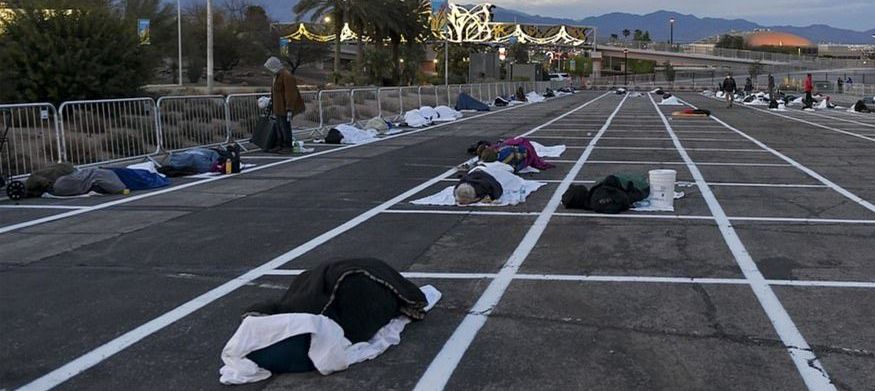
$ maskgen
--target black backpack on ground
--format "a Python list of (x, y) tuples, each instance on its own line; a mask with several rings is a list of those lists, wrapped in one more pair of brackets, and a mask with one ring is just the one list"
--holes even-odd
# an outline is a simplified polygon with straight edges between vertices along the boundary
[(871, 111), (865, 104), (862, 100), (858, 100), (854, 106), (854, 110), (855, 112), (864, 113), (871, 113)]
[(771, 99), (768, 106), (769, 109), (777, 109), (779, 106), (778, 101), (774, 99)]

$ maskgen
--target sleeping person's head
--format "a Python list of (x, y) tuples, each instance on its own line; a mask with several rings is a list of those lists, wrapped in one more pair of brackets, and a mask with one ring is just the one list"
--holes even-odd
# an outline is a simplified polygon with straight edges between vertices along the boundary
[(462, 205), (475, 203), (481, 200), (481, 198), (477, 196), (476, 191), (472, 185), (468, 183), (461, 183), (454, 189), (454, 197), (457, 203)]

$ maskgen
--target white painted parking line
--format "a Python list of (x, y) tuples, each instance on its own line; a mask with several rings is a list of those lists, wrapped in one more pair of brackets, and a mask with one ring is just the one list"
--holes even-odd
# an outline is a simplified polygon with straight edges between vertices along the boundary
[[(415, 390), (442, 390), (477, 334), (486, 322), (488, 316), (501, 299), (520, 267), (537, 243), (559, 205), (563, 194), (580, 171), (594, 149), (589, 147), (581, 155), (552, 196), (548, 203), (501, 269), (498, 275), (489, 285), (444, 345), (417, 383)], [(596, 136), (591, 140), (590, 145), (594, 146), (610, 125), (613, 118), (619, 111), (628, 97), (626, 94), (614, 110)]]
[[(534, 281), (579, 282), (635, 283), (688, 284), (711, 285), (749, 285), (748, 281), (743, 278), (719, 278), (685, 277), (643, 276), (599, 275), (536, 274), (526, 273), (519, 273), (513, 276), (513, 280)], [(875, 289), (875, 282), (865, 281), (831, 281), (809, 280), (765, 280), (769, 285), (807, 287), (849, 288)], [(494, 279), (499, 275), (495, 273), (463, 273), (441, 272), (401, 272), (403, 277), (413, 279), (444, 279), (453, 280)], [(306, 270), (300, 269), (277, 269), (265, 273), (265, 276), (297, 276)]]
[(535, 212), (517, 212), (495, 211), (473, 210), (445, 210), (423, 209), (390, 209), (383, 212), (389, 214), (414, 214), (447, 215), (469, 215), (492, 216), (537, 216), (541, 213)]
[(648, 95), (655, 110), (662, 120), (668, 133), (698, 185), (700, 192), (707, 204), (727, 245), (761, 305), (791, 357), (809, 390), (813, 391), (836, 390), (827, 373), (771, 287), (768, 283), (739, 237), (719, 202), (708, 186), (697, 166), (686, 152), (679, 138), (674, 134), (670, 123), (652, 97)]
[(824, 125), (809, 121), (799, 118), (782, 114), (768, 110), (759, 109), (754, 107), (742, 106), (750, 109), (766, 113), (777, 116), (783, 118), (813, 126), (824, 129), (834, 132), (843, 134), (862, 139), (869, 141), (875, 142), (875, 138), (862, 135), (857, 133), (851, 132), (845, 130), (839, 129)]
[[(685, 165), (685, 162), (670, 162), (648, 161), (633, 161), (611, 160), (595, 160), (587, 162), (591, 164), (609, 164), (632, 165)], [(789, 164), (759, 163), (731, 162), (697, 162), (698, 165), (715, 166), (738, 166), (761, 167), (793, 167)], [(560, 160), (546, 160), (547, 162), (554, 163), (570, 163), (570, 161)]]
[[(642, 213), (633, 211), (621, 214), (608, 214), (577, 212), (556, 212), (552, 216), (609, 219), (646, 219), (669, 220), (715, 220), (713, 216), (668, 214), (655, 214), (660, 212), (652, 212)], [(788, 223), (801, 224), (851, 224), (870, 225), (875, 224), (875, 220), (869, 219), (853, 219), (786, 217), (728, 216), (728, 220), (742, 222)], [(422, 209), (390, 209), (381, 213), (394, 214), (431, 215), (464, 215), (481, 216), (530, 217), (539, 215), (539, 212), (514, 212), (479, 210), (464, 211), (454, 210)]]
[[(662, 150), (675, 151), (675, 148), (665, 147), (646, 147), (624, 146), (597, 146), (596, 149), (617, 150), (640, 150), (649, 151)], [(721, 152), (744, 152), (763, 153), (767, 153), (767, 151), (759, 149), (724, 148), (688, 148), (687, 151), (698, 151)], [(581, 146), (566, 146), (566, 148), (573, 149), (581, 149), (585, 147)]]
[(825, 185), (797, 184), (784, 184), (762, 183), (742, 183), (720, 182), (708, 182), (708, 185), (714, 187), (714, 186), (733, 187), (763, 187), (786, 188), (829, 188)]
[[(733, 131), (752, 142), (758, 146), (778, 157), (825, 185), (872, 212), (875, 212), (875, 205), (868, 201), (847, 190), (818, 173), (793, 159), (774, 149), (734, 127), (712, 115), (710, 119)], [(694, 108), (694, 106), (679, 99), (682, 102)]]
[(78, 206), (56, 205), (43, 205), (29, 204), (27, 205), (0, 205), (0, 208), (5, 209), (50, 209), (71, 210), (75, 210), (89, 208), (85, 206)]
[[(380, 214), (384, 211), (452, 175), (456, 173), (455, 167), (371, 209), (340, 225), (269, 261), (135, 328), (115, 338), (25, 385), (20, 389), (30, 391), (51, 389), (120, 352), (141, 340), (159, 331), (198, 310), (248, 284), (270, 271), (278, 268)], [(573, 109), (549, 123), (575, 112), (602, 98), (609, 93), (605, 93)]]
[[(216, 176), (193, 182), (186, 183), (155, 191), (127, 197), (80, 209), (1, 227), (0, 234), (2, 234), (37, 225), (68, 218), (136, 201), (209, 183), (239, 176), (265, 169), (287, 164), (293, 162), (316, 157), (361, 146), (370, 145), (384, 141), (432, 130), (499, 113), (524, 107), (532, 107), (527, 105), (518, 105), (506, 109), (479, 114), (452, 122), (445, 122), (426, 128), (413, 130), (385, 137), (371, 143), (353, 144), (290, 158), (250, 168), (241, 173)], [(597, 99), (605, 95), (600, 95)]]

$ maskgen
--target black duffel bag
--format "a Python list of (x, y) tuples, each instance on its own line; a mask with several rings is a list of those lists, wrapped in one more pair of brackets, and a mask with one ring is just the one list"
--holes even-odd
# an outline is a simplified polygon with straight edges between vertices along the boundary
[(262, 114), (257, 121), (255, 130), (250, 141), (254, 144), (260, 147), (263, 151), (274, 152), (286, 147), (290, 147), (293, 141), (288, 139), (291, 132), (286, 127), (285, 121), (278, 120), (275, 116)]

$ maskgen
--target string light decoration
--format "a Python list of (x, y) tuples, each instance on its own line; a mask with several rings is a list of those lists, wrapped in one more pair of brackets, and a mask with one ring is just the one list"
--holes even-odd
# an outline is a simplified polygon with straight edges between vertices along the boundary
[[(480, 4), (468, 9), (450, 3), (446, 18), (446, 23), (440, 23), (433, 18), (430, 22), (434, 39), (458, 43), (506, 44), (515, 41), (526, 44), (565, 46), (591, 46), (594, 40), (594, 29), (590, 27), (559, 25), (526, 25), (513, 23), (491, 22), (493, 4)], [(293, 31), (283, 37), (292, 40), (309, 40), (319, 42), (332, 42), (336, 35), (324, 32), (325, 26), (300, 23)], [(357, 41), (358, 35), (345, 23), (341, 33), (341, 42)], [(426, 37), (419, 37), (416, 41), (426, 41)], [(370, 41), (366, 36), (361, 39), (366, 42)], [(438, 26), (447, 26), (439, 29)]]

